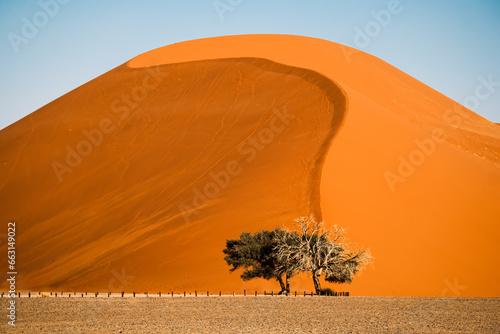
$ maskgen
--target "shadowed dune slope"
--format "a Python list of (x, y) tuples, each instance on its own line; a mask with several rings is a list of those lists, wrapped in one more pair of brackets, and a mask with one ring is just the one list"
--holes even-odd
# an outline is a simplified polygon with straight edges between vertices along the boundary
[[(119, 291), (247, 290), (276, 288), (276, 283), (258, 280), (243, 283), (236, 274), (230, 274), (221, 254), (226, 239), (237, 237), (239, 233), (289, 224), (296, 217), (313, 213), (330, 224), (346, 226), (350, 239), (372, 250), (376, 267), (363, 272), (350, 287), (339, 287), (357, 295), (476, 296), (500, 296), (498, 283), (500, 228), (500, 128), (381, 60), (351, 48), (319, 39), (281, 35), (246, 35), (205, 39), (179, 43), (150, 51), (72, 91), (0, 132), (0, 192), (2, 221), (17, 221), (18, 287), (28, 289)], [(292, 289), (313, 289), (309, 277), (292, 278)]]
[[(332, 139), (344, 119), (346, 100), (341, 90), (331, 81), (312, 71), (281, 65), (264, 59), (242, 58), (190, 62), (139, 69), (120, 66), (57, 100), (1, 132), (2, 158), (6, 163), (2, 191), (3, 213), (18, 222), (18, 255), (19, 285), (26, 288), (91, 289), (138, 289), (167, 290), (171, 287), (190, 289), (210, 288), (216, 285), (226, 289), (227, 269), (221, 255), (226, 238), (237, 235), (242, 229), (272, 228), (303, 214), (321, 215), (319, 204), (319, 186), (321, 167)], [(125, 283), (118, 280), (115, 273), (136, 277)], [(238, 276), (232, 275), (233, 284), (240, 284)]]

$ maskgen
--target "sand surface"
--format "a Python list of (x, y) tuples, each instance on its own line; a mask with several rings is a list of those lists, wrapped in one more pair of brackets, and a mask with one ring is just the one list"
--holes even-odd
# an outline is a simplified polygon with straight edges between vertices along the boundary
[[(242, 232), (289, 225), (294, 218), (310, 214), (347, 228), (350, 239), (373, 252), (376, 268), (365, 271), (351, 286), (337, 288), (355, 295), (436, 296), (499, 296), (500, 188), (500, 128), (379, 59), (353, 49), (326, 41), (296, 36), (250, 35), (205, 39), (171, 45), (145, 53), (57, 99), (0, 132), (0, 222), (17, 221), (17, 290), (92, 291), (246, 290), (277, 289), (277, 283), (259, 280), (243, 283), (237, 273), (230, 275), (221, 253), (226, 239), (235, 238)], [(304, 274), (292, 280), (292, 290), (312, 290), (312, 281)], [(0, 253), (6, 254), (6, 243), (1, 239)], [(388, 182), (388, 175), (398, 176), (397, 182)], [(1, 280), (0, 290), (7, 290), (6, 280)]]
[[(500, 299), (462, 298), (403, 298), (381, 297), (247, 297), (152, 298), (24, 298), (18, 299), (18, 320), (15, 333), (218, 333), (487, 333), (497, 333), (500, 326)], [(11, 333), (3, 319), (0, 328), (1, 333)], [(0, 299), (2, 308), (6, 305), (5, 300)]]

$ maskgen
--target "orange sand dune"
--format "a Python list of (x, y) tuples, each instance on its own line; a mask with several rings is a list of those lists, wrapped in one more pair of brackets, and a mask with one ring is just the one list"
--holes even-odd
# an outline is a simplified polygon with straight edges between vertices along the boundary
[[(298, 216), (313, 214), (329, 223), (347, 226), (349, 238), (364, 247), (370, 247), (375, 258), (375, 268), (364, 271), (348, 289), (356, 295), (475, 296), (500, 296), (498, 281), (500, 228), (500, 128), (379, 59), (356, 50), (324, 40), (284, 35), (249, 35), (203, 39), (171, 45), (145, 53), (70, 92), (0, 132), (0, 193), (2, 221), (16, 221), (18, 289), (47, 289), (89, 291), (249, 290), (278, 288), (275, 282), (256, 280), (243, 283), (237, 274), (229, 274), (222, 252), (226, 238), (236, 238), (240, 232), (287, 225)], [(305, 275), (292, 279), (292, 289), (312, 289), (312, 282)], [(4, 242), (0, 251), (6, 253)]]

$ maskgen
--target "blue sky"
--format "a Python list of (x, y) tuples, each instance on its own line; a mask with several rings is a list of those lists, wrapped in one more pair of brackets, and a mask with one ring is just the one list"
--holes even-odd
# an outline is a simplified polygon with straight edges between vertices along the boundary
[[(192, 0), (178, 1), (160, 0), (107, 0), (31, 0), (19, 1), (1, 0), (0, 5), (0, 130), (84, 83), (142, 53), (161, 46), (192, 39), (225, 35), (261, 33), (288, 34), (316, 37), (352, 46), (379, 57), (458, 102), (472, 108), (481, 115), (495, 122), (500, 122), (500, 1), (496, 0), (357, 0), (303, 0)], [(480, 100), (474, 98), (476, 88), (481, 84), (481, 79), (492, 82), (489, 96)]]

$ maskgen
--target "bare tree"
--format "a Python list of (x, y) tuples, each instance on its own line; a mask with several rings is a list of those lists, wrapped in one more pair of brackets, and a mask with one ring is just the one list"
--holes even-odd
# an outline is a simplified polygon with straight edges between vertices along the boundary
[(321, 294), (320, 276), (324, 273), (326, 281), (336, 283), (351, 283), (356, 273), (372, 262), (372, 258), (369, 250), (350, 250), (351, 247), (343, 235), (345, 229), (335, 226), (327, 230), (323, 229), (324, 223), (315, 221), (314, 217), (301, 217), (295, 221), (299, 228), (299, 232), (290, 232), (277, 235), (275, 250), (278, 264), (277, 271), (284, 270), (279, 266), (283, 265), (290, 271), (311, 271), (315, 289), (317, 294)]

